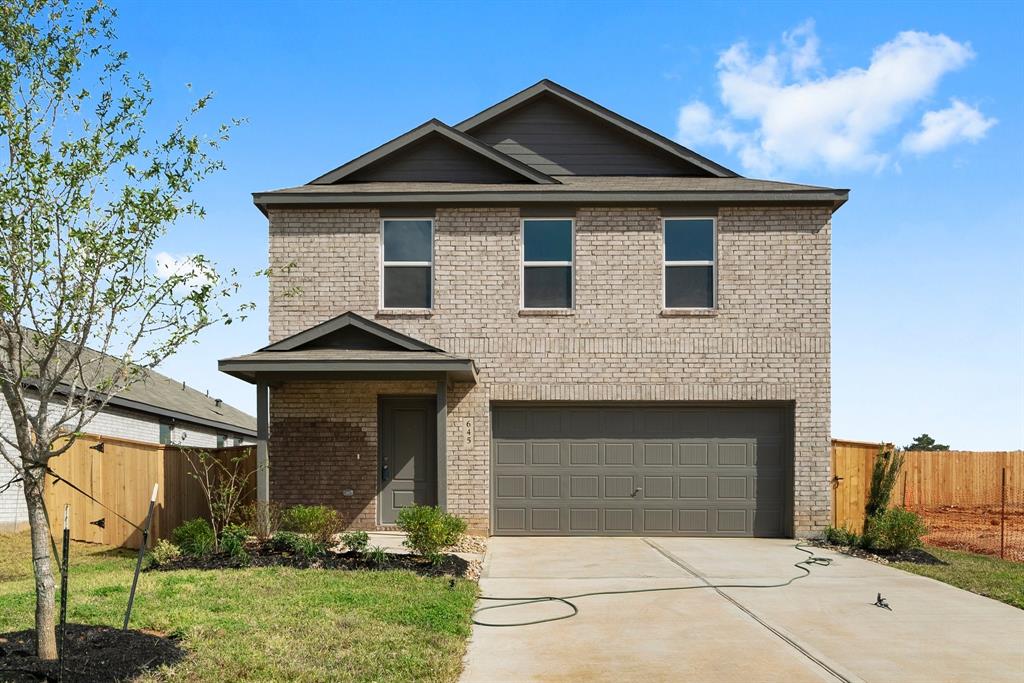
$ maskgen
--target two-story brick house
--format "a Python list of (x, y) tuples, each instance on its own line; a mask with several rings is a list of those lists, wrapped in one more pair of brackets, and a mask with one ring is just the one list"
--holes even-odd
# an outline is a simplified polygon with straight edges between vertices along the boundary
[(270, 345), (252, 354), (220, 361), (220, 369), (257, 385), (261, 462), (270, 462), (258, 485), (260, 497), (285, 504), (320, 503), (337, 507), (354, 529), (391, 526), (400, 508), (413, 502), (443, 506), (491, 534), (806, 535), (829, 523), (830, 329), (830, 220), (848, 196), (847, 190), (747, 179), (550, 81), (543, 81), (451, 128), (435, 119), (300, 187), (254, 194), (270, 229)]

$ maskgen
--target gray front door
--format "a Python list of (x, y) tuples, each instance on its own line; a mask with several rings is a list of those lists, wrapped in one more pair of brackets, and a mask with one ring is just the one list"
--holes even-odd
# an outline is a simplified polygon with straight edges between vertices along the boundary
[(780, 536), (786, 534), (791, 450), (788, 434), (792, 423), (790, 413), (782, 407), (659, 405), (538, 405), (518, 404), (493, 408), (492, 474), (493, 528), (496, 535), (682, 535), (705, 536)]
[(380, 405), (380, 467), (381, 493), (379, 497), (381, 524), (394, 524), (401, 509), (414, 504), (435, 506), (437, 492), (436, 469), (436, 399), (420, 397), (381, 398)]

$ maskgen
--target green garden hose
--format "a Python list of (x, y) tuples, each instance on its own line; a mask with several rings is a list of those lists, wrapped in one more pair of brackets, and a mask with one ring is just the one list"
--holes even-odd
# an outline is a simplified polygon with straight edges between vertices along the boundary
[[(479, 600), (497, 601), (501, 604), (477, 608), (472, 614), (472, 623), (480, 626), (491, 627), (512, 627), (525, 626), (557, 621), (571, 618), (579, 614), (579, 607), (571, 601), (587, 597), (635, 594), (703, 589), (750, 588), (782, 588), (810, 575), (810, 566), (827, 566), (833, 563), (831, 559), (816, 555), (798, 542), (794, 547), (798, 550), (807, 554), (807, 558), (793, 564), (802, 574), (795, 576), (782, 583), (768, 584), (710, 584), (706, 582), (702, 585), (661, 587), (657, 588), (599, 591), (562, 596), (507, 597), (489, 596), (481, 596)], [(500, 623), (491, 623), (478, 620), (477, 615), (486, 611), (547, 602), (559, 602), (571, 609), (570, 613), (558, 616), (522, 622)]]

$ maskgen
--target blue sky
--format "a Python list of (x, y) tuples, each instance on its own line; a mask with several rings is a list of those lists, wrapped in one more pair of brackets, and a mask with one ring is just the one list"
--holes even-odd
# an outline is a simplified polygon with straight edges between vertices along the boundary
[[(833, 218), (833, 432), (837, 437), (905, 442), (922, 431), (964, 450), (1024, 447), (1024, 179), (1024, 51), (1024, 9), (1013, 3), (453, 3), (118, 3), (120, 36), (134, 68), (148, 74), (158, 98), (151, 129), (160, 131), (181, 115), (196, 92), (216, 91), (216, 101), (203, 121), (210, 126), (235, 116), (249, 119), (222, 152), (229, 169), (206, 184), (197, 195), (209, 212), (204, 223), (178, 225), (160, 247), (176, 258), (200, 251), (224, 266), (250, 272), (266, 265), (266, 221), (251, 203), (250, 192), (300, 184), (435, 116), (453, 124), (545, 76), (747, 175), (851, 188), (851, 200)], [(251, 386), (217, 373), (215, 359), (253, 350), (266, 342), (266, 282), (251, 280), (242, 294), (259, 308), (246, 322), (207, 332), (161, 368), (164, 372), (247, 410), (255, 406)]]

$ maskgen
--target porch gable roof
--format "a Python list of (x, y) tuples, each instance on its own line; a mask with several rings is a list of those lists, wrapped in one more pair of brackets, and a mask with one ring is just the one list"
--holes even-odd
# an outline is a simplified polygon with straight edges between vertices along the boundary
[(476, 383), (477, 371), (474, 360), (449, 354), (436, 347), (350, 312), (341, 315), (248, 354), (219, 360), (218, 367), (220, 371), (251, 383), (273, 379), (449, 379)]

